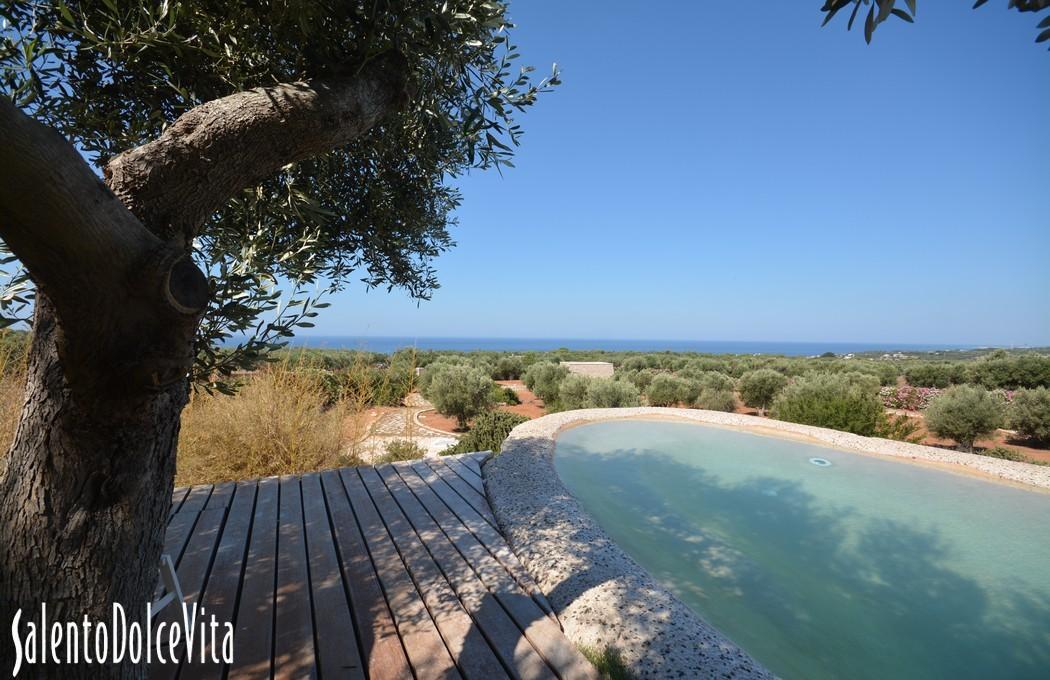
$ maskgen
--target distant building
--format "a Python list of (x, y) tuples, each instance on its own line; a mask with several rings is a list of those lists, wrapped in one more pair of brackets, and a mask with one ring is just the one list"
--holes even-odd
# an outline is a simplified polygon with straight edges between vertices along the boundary
[(561, 361), (561, 365), (567, 367), (570, 373), (594, 377), (612, 377), (614, 373), (614, 367), (612, 363), (595, 361), (596, 362), (576, 361)]

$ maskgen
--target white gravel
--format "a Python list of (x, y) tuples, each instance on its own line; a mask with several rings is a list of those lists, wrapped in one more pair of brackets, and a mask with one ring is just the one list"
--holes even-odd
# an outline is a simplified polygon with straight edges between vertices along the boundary
[(503, 445), (501, 454), (485, 463), (484, 476), (489, 500), (506, 538), (554, 606), (568, 637), (576, 644), (596, 648), (615, 647), (636, 677), (643, 679), (720, 678), (767, 678), (773, 675), (662, 587), (604, 533), (561, 483), (553, 465), (556, 435), (564, 428), (594, 421), (628, 418), (669, 418), (745, 430), (753, 433), (800, 439), (857, 453), (895, 457), (1050, 490), (1050, 467), (1038, 466), (744, 415), (699, 410), (642, 407), (621, 409), (591, 409), (558, 413), (532, 420), (515, 428)]

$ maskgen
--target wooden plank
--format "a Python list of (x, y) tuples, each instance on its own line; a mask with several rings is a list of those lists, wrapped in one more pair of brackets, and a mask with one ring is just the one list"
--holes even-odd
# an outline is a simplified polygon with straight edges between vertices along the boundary
[(459, 457), (475, 471), (478, 475), (483, 477), (482, 471), (483, 463), (493, 455), (491, 451), (483, 451), (481, 452), (477, 452), (462, 454)]
[(234, 680), (269, 680), (272, 662), (272, 650), (274, 590), (276, 562), (279, 482), (275, 477), (259, 480), (252, 525), (236, 617), (234, 643), (234, 660), (227, 677)]
[(325, 500), (317, 473), (302, 475), (301, 487), (312, 600), (314, 607), (314, 625), (316, 632), (316, 653), (319, 672), (322, 678), (366, 679), (350, 613), (350, 604), (345, 590)]
[(461, 677), (456, 667), (451, 654), (406, 567), (393, 543), (385, 525), (355, 469), (345, 468), (339, 472), (392, 612), (407, 655), (417, 680), (441, 680)]
[(482, 517), (494, 528), (498, 528), (498, 524), (484, 495), (478, 493), (475, 489), (465, 482), (440, 460), (429, 459), (424, 461), (444, 482), (454, 490)]
[[(176, 574), (184, 596), (184, 602), (188, 607), (197, 604), (204, 587), (223, 525), (226, 518), (227, 508), (234, 489), (234, 483), (225, 483), (214, 486), (199, 516), (176, 568)], [(154, 625), (159, 626), (165, 623), (170, 626), (184, 621), (183, 603), (173, 602), (157, 615)], [(176, 677), (179, 667), (176, 663), (156, 664), (150, 676), (158, 680), (168, 680)], [(173, 649), (167, 648), (167, 643), (163, 641), (164, 657), (170, 659), (182, 659), (186, 650), (182, 643)]]
[(442, 459), (445, 464), (462, 479), (470, 485), (474, 490), (487, 499), (483, 481), (480, 475), (476, 473), (468, 467), (462, 461), (446, 457)]
[(383, 520), (448, 648), (464, 676), (469, 680), (507, 677), (498, 658), (407, 520), (374, 468), (359, 468), (358, 472)]
[(173, 490), (172, 499), (168, 517), (169, 520), (176, 514), (192, 488), (188, 487), (182, 487)]
[[(201, 602), (203, 617), (213, 616), (221, 624), (235, 621), (237, 600), (240, 594), (245, 557), (251, 528), (257, 488), (257, 481), (242, 481), (237, 484)], [(222, 680), (226, 664), (210, 662), (212, 650), (210, 644), (206, 644), (205, 655), (206, 663), (200, 663), (200, 657), (194, 654), (184, 662), (179, 675), (180, 680)], [(214, 655), (222, 659), (221, 649), (216, 649)], [(223, 638), (217, 637), (217, 641), (220, 645)], [(219, 634), (224, 632), (220, 627)]]
[[(379, 580), (337, 471), (331, 470), (320, 473), (327, 503), (345, 586), (349, 594), (350, 606), (360, 641), (360, 652), (365, 662), (370, 680), (398, 680), (411, 677), (412, 673), (391, 612), (383, 593)], [(323, 639), (324, 631), (320, 628), (319, 642)]]
[[(515, 677), (554, 680), (556, 676), (493, 594), (489, 590), (428, 511), (421, 504), (392, 466), (386, 465), (375, 469), (419, 537), (492, 648)], [(504, 570), (504, 578), (510, 584), (518, 598), (531, 601), (513, 582)], [(537, 616), (547, 621), (545, 613), (533, 604)], [(452, 520), (458, 524), (458, 519), (448, 513)]]
[(177, 565), (199, 515), (212, 491), (212, 485), (201, 485), (191, 489), (176, 515), (170, 521), (166, 532), (163, 553), (170, 556), (173, 563)]
[(504, 567), (524, 590), (534, 597), (542, 598), (541, 602), (545, 603), (546, 599), (535, 582), (511, 550), (502, 535), (428, 466), (420, 462), (409, 464), (414, 471), (471, 532)]
[(274, 679), (286, 679), (317, 678), (312, 610), (304, 531), (300, 479), (296, 476), (288, 475), (280, 478), (280, 493), (274, 629)]
[(558, 625), (538, 603), (523, 590), (510, 573), (423, 480), (409, 464), (394, 465), (396, 473), (418, 502), (429, 514), (461, 555), (467, 568), (473, 568), (484, 585), (507, 611), (519, 628), (548, 663), (563, 677), (590, 677), (594, 667), (570, 644)]

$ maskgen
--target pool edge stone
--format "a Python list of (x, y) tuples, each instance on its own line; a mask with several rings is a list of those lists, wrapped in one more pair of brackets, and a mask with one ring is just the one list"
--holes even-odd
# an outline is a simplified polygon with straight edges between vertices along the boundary
[(562, 484), (553, 463), (557, 433), (568, 427), (593, 422), (630, 418), (665, 417), (777, 436), (805, 437), (818, 444), (849, 451), (937, 463), (951, 463), (1015, 483), (1050, 489), (1050, 467), (1044, 467), (750, 416), (692, 409), (642, 407), (619, 409), (590, 409), (555, 413), (518, 425), (503, 443), (502, 453), (486, 461), (483, 469), (486, 492), (500, 527), (513, 549), (553, 605), (568, 638), (576, 645), (600, 649), (615, 647), (635, 678), (649, 680), (695, 677), (770, 678), (774, 675), (674, 596), (612, 541)]

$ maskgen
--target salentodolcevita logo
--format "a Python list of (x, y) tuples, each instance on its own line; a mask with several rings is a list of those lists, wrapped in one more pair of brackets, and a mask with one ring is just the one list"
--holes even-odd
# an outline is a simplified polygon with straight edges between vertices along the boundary
[(141, 663), (175, 664), (184, 659), (205, 664), (233, 663), (233, 623), (219, 621), (196, 604), (182, 604), (182, 619), (154, 621), (151, 603), (146, 605), (143, 622), (130, 620), (121, 604), (114, 602), (109, 620), (89, 620), (86, 614), (81, 621), (49, 621), (46, 603), (41, 603), (38, 619), (25, 617), (21, 608), (14, 615), (10, 628), (15, 657), (11, 677), (17, 677), (24, 670), (32, 677), (32, 667), (45, 664), (62, 665)]

